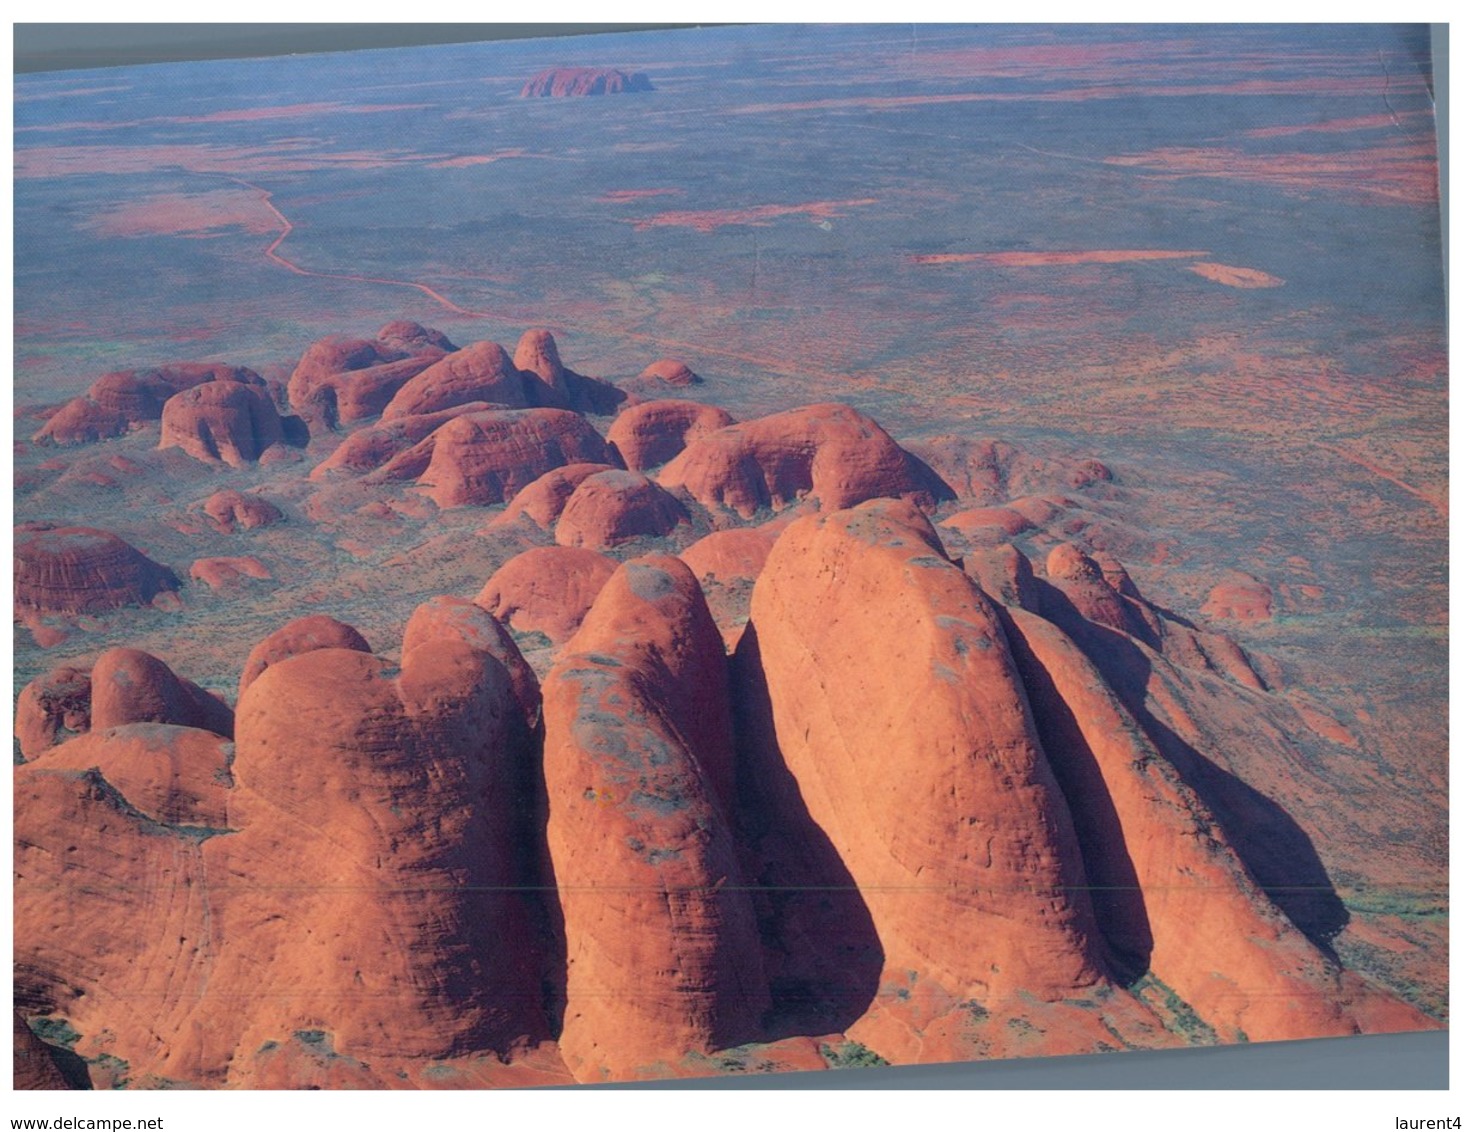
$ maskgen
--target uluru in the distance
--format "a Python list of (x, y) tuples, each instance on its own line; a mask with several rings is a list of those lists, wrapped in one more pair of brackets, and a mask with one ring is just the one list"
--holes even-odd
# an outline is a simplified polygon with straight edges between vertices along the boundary
[(654, 89), (648, 75), (641, 72), (628, 73), (614, 68), (568, 67), (553, 67), (545, 70), (528, 80), (521, 90), (521, 97), (576, 97), (648, 92)]
[[(15, 1079), (17, 1089), (475, 1089), (746, 1076), (1444, 1030), (1448, 1020), (1446, 354), (1424, 38), (1382, 28), (731, 28), (558, 44), (561, 67), (541, 41), (404, 49), (395, 65), (348, 55), (17, 78), (13, 856)], [(539, 99), (653, 90), (637, 107)]]

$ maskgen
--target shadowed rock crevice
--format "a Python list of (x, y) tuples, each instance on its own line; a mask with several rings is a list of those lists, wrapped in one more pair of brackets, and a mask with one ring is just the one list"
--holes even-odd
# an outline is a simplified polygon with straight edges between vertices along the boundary
[(1135, 865), (1130, 856), (1120, 818), (1087, 738), (1048, 670), (1029, 645), (1004, 607), (997, 607), (1049, 762), (1069, 805), (1098, 925), (1108, 944), (1108, 958), (1118, 983), (1131, 985), (1149, 970), (1154, 941)]
[(737, 735), (737, 819), (753, 893), (773, 1004), (763, 1023), (769, 1041), (796, 1035), (821, 1035), (843, 1031), (863, 1014), (875, 997), (884, 963), (884, 952), (862, 892), (825, 832), (812, 819), (778, 745), (756, 628), (748, 625), (731, 660), (731, 684)]
[(1039, 581), (1043, 612), (1062, 628), (1095, 665), (1151, 742), (1211, 810), (1229, 844), (1263, 892), (1316, 947), (1337, 962), (1331, 941), (1349, 923), (1349, 915), (1307, 833), (1281, 805), (1211, 761), (1151, 711), (1149, 697), (1152, 660), (1143, 647), (1123, 634), (1097, 626), (1080, 616), (1060, 593), (1046, 582)]

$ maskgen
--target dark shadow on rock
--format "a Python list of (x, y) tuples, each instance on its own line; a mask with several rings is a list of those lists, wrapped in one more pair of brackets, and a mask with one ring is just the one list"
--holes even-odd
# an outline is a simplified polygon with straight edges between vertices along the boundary
[(302, 417), (294, 415), (285, 415), (281, 417), (282, 436), (283, 442), (290, 447), (299, 448), (305, 448), (310, 440), (310, 430), (307, 423)]
[(913, 481), (921, 484), (937, 504), (958, 499), (957, 494), (947, 482), (926, 462), (908, 449), (902, 448), (909, 474)]
[(519, 718), (513, 722), (510, 744), (514, 756), (508, 761), (513, 773), (504, 787), (515, 800), (512, 810), (513, 843), (521, 849), (514, 873), (536, 944), (541, 1003), (549, 1033), (555, 1041), (560, 1035), (567, 1002), (567, 943), (565, 922), (556, 884), (546, 832), (549, 818), (549, 803), (543, 767), (544, 723), (537, 717), (534, 728)]
[(1146, 699), (1152, 662), (1142, 647), (1125, 635), (1084, 620), (1054, 587), (1039, 581), (1043, 611), (1084, 651), (1160, 752), (1210, 809), (1228, 842), (1264, 893), (1312, 943), (1337, 962), (1331, 941), (1349, 922), (1349, 915), (1309, 837), (1288, 812), (1271, 799), (1210, 760), (1150, 712)]
[(1045, 664), (1034, 654), (1006, 607), (993, 603), (1008, 637), (1009, 647), (1026, 692), (1036, 726), (1050, 766), (1069, 806), (1097, 921), (1106, 941), (1110, 964), (1118, 983), (1130, 986), (1148, 971), (1154, 942), (1137, 872), (1129, 853), (1120, 818), (1091, 748)]
[(772, 1006), (764, 1021), (769, 1041), (800, 1035), (820, 1035), (843, 1031), (863, 1014), (874, 1001), (885, 958), (870, 912), (855, 881), (825, 833), (810, 816), (778, 746), (755, 627), (748, 625), (730, 665), (737, 736), (738, 836), (762, 938)]

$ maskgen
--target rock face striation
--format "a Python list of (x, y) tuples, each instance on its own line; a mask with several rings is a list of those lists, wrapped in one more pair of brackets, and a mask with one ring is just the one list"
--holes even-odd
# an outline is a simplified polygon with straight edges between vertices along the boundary
[(609, 68), (572, 67), (568, 68), (551, 68), (528, 80), (521, 90), (521, 97), (570, 97), (645, 92), (655, 89), (646, 74), (638, 72), (629, 73)]
[(201, 461), (238, 467), (255, 462), (272, 446), (283, 442), (282, 424), (276, 408), (264, 387), (232, 381), (214, 381), (177, 393), (165, 403), (162, 410), (160, 448), (177, 447)]
[(172, 570), (155, 562), (112, 533), (89, 527), (63, 527), (18, 533), (14, 549), (14, 599), (16, 610), (78, 614), (149, 603), (159, 594), (177, 589), (179, 582)]

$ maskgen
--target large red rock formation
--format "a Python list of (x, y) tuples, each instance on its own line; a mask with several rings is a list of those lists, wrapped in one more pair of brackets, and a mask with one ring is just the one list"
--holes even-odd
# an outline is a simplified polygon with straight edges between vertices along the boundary
[[(52, 749), (15, 772), (14, 916), (17, 929), (14, 972), (17, 996), (28, 1012), (66, 1020), (81, 1037), (73, 1050), (105, 1077), (104, 1063), (121, 1064), (134, 1081), (150, 1083), (175, 1043), (232, 1017), (213, 1008), (217, 999), (208, 994), (210, 967), (218, 940), (210, 925), (221, 899), (202, 860), (202, 843), (220, 833), (220, 801), (229, 785), (228, 746), (220, 737), (173, 727), (137, 723), (113, 732), (93, 734)], [(224, 1063), (205, 1067), (196, 1060), (183, 1062), (172, 1076), (199, 1084), (220, 1077)], [(162, 823), (147, 812), (181, 818), (180, 825)], [(127, 796), (113, 780), (126, 781), (134, 797)]]
[(541, 713), (539, 684), (536, 675), (501, 622), (483, 607), (467, 599), (445, 595), (435, 597), (417, 607), (405, 627), (401, 651), (405, 657), (422, 644), (458, 640), (495, 658), (506, 668), (515, 698), (527, 720), (529, 727), (536, 728)]
[(627, 394), (611, 383), (574, 372), (563, 365), (553, 335), (545, 329), (533, 329), (525, 332), (519, 341), (514, 356), (514, 363), (528, 378), (527, 395), (534, 405), (605, 415), (612, 413), (627, 399)]
[(963, 568), (982, 588), (991, 597), (1005, 604), (1018, 606), (1031, 612), (1037, 612), (1039, 608), (1038, 588), (1030, 560), (1013, 545), (1004, 544), (996, 547), (986, 547), (966, 554), (963, 560)]
[(552, 468), (578, 462), (608, 463), (610, 453), (604, 440), (581, 415), (566, 410), (534, 409), (526, 410), (490, 410), (455, 417), (425, 439), (384, 466), (379, 473), (386, 479), (415, 478), (440, 507), (502, 503)]
[(580, 484), (590, 476), (616, 469), (606, 464), (578, 463), (556, 468), (539, 477), (516, 494), (504, 510), (488, 526), (495, 528), (512, 526), (525, 518), (544, 530), (551, 530), (558, 520), (567, 501)]
[(1068, 809), (1043, 753), (998, 617), (973, 581), (947, 559), (923, 514), (906, 501), (876, 500), (851, 509), (795, 521), (779, 538), (756, 584), (751, 611), (752, 648), (759, 650), (776, 742), (817, 826), (827, 835), (864, 897), (890, 969), (908, 969), (960, 998), (984, 999), (1023, 990), (1043, 1000), (1066, 997), (1105, 978), (1092, 936), (1095, 926)]
[(63, 527), (17, 534), (14, 550), (14, 600), (17, 610), (27, 609), (45, 612), (86, 613), (151, 602), (159, 594), (177, 589), (180, 582), (170, 569), (151, 560), (116, 535), (91, 527)]
[(683, 363), (673, 359), (663, 358), (650, 364), (638, 375), (640, 379), (655, 379), (678, 388), (700, 383), (702, 379)]
[[(1338, 966), (1299, 932), (1253, 881), (1211, 813), (1144, 733), (1088, 659), (1058, 627), (1015, 608), (1008, 613), (1009, 632), (1043, 738), (1072, 810), (1102, 931), (1124, 976), (1134, 980), (1147, 970), (1174, 991), (1222, 1039), (1272, 1040), (1350, 1033), (1388, 1007), (1384, 996), (1342, 976)], [(1408, 1009), (1402, 1022), (1416, 1025)]]
[(533, 393), (537, 403), (562, 408), (570, 408), (573, 393), (569, 381), (569, 372), (564, 367), (553, 335), (545, 329), (528, 329), (519, 339), (514, 356), (514, 366), (541, 383), (541, 390)]
[(548, 97), (589, 96), (650, 91), (654, 89), (647, 75), (641, 72), (629, 73), (610, 68), (566, 67), (547, 69), (526, 82), (521, 91), (521, 97)]
[(352, 650), (367, 653), (373, 651), (368, 643), (356, 629), (326, 615), (315, 614), (298, 618), (272, 633), (257, 644), (248, 655), (240, 680), (239, 695), (243, 696), (247, 688), (271, 665), (310, 651), (327, 648)]
[(694, 402), (674, 400), (645, 402), (626, 409), (616, 417), (607, 434), (608, 443), (620, 454), (625, 466), (632, 471), (647, 471), (667, 463), (697, 438), (734, 424), (733, 418), (723, 409)]
[(610, 470), (590, 475), (580, 483), (567, 500), (556, 525), (554, 536), (559, 545), (597, 549), (611, 548), (641, 537), (659, 537), (669, 534), (682, 523), (688, 524), (690, 518), (681, 503), (651, 480), (634, 472)]
[(258, 559), (252, 556), (232, 556), (228, 557), (209, 557), (196, 560), (190, 568), (190, 578), (215, 589), (233, 586), (246, 580), (270, 580), (272, 576), (268, 568)]
[(109, 373), (96, 380), (86, 394), (69, 402), (50, 418), (32, 439), (43, 444), (79, 444), (122, 435), (135, 426), (160, 419), (165, 403), (177, 393), (208, 382), (231, 381), (264, 388), (264, 382), (258, 374), (247, 368), (214, 363), (182, 363), (154, 368)]
[(437, 412), (472, 402), (483, 402), (511, 408), (526, 408), (533, 404), (528, 398), (524, 378), (501, 346), (491, 341), (479, 341), (443, 357), (402, 386), (384, 410), (384, 421)]
[(913, 460), (877, 423), (841, 403), (810, 406), (727, 427), (694, 440), (658, 475), (658, 483), (670, 489), (681, 488), (714, 513), (726, 508), (748, 519), (764, 508), (778, 510), (804, 500), (826, 511), (842, 509), (875, 497), (905, 497), (934, 503), (933, 493)]
[(944, 529), (939, 533), (953, 532), (964, 541), (973, 544), (999, 544), (1031, 529), (1033, 525), (1031, 521), (1018, 512), (1009, 508), (972, 508), (950, 515), (939, 526)]
[(391, 323), (383, 329), (389, 333), (371, 340), (334, 335), (319, 340), (307, 348), (288, 381), (287, 390), (291, 406), (305, 417), (331, 426), (372, 417), (383, 410), (402, 386), (447, 353), (444, 336), (432, 331), (411, 332), (417, 324)]
[(63, 665), (32, 681), (23, 688), (16, 702), (14, 732), (22, 757), (30, 761), (48, 748), (90, 729), (91, 707), (91, 669)]
[(124, 1064), (134, 1081), (250, 1086), (275, 1079), (260, 1054), (298, 1042), (357, 1070), (339, 1083), (388, 1085), (397, 1066), (467, 1054), (504, 1055), (547, 1035), (531, 942), (523, 811), (530, 767), (507, 765), (530, 751), (504, 741), (512, 724), (526, 732), (505, 666), (442, 621), (423, 625), (400, 670), (359, 651), (324, 648), (273, 663), (244, 693), (234, 752), (218, 738), (185, 728), (135, 723), (74, 740), (17, 769), (16, 916), (27, 927), (17, 950), (16, 978), (31, 1011), (68, 1020), (81, 1034), (79, 1055)]
[(214, 493), (204, 502), (204, 512), (222, 532), (228, 533), (237, 530), (249, 530), (270, 525), (282, 521), (284, 515), (276, 505), (258, 495), (248, 495), (234, 489), (226, 489)]
[(128, 724), (145, 722), (171, 724), (204, 730), (228, 737), (233, 731), (233, 713), (223, 700), (175, 674), (163, 661), (143, 651), (129, 648), (116, 648), (102, 653), (94, 664), (91, 674), (91, 729), (95, 732)]
[(727, 581), (742, 578), (753, 581), (758, 577), (780, 532), (779, 527), (768, 525), (755, 528), (735, 528), (711, 533), (684, 549), (679, 556), (703, 583), (710, 580)]
[[(358, 430), (345, 437), (332, 454), (311, 472), (309, 478), (315, 481), (326, 479), (334, 472), (362, 474), (373, 471), (389, 463), (422, 441), (442, 425), (458, 416), (493, 408), (489, 403), (472, 402), (433, 413), (405, 416), (372, 424)], [(429, 452), (425, 451), (423, 465), (427, 468)]]
[(560, 546), (534, 548), (514, 557), (493, 574), (475, 599), (475, 603), (519, 632), (539, 632), (560, 645), (575, 633), (600, 591), (617, 568), (617, 562), (593, 550)]
[(413, 353), (428, 349), (436, 349), (451, 352), (457, 349), (446, 335), (435, 329), (425, 327), (411, 320), (392, 320), (377, 331), (376, 338), (388, 346)]
[(734, 800), (734, 761), (721, 640), (689, 568), (673, 558), (646, 558), (627, 563), (610, 580), (544, 684), (546, 743), (544, 761), (550, 809), (547, 836), (566, 927), (568, 954), (565, 1016), (559, 1045), (567, 1065), (580, 1081), (627, 1079), (754, 1037), (767, 1000), (754, 912), (740, 871), (727, 808)]
[(175, 394), (163, 406), (159, 449), (178, 447), (203, 462), (222, 462), (233, 467), (256, 462), (265, 451), (283, 440), (281, 419), (265, 388), (229, 381), (213, 381)]
[(512, 785), (526, 779), (525, 749), (510, 742), (511, 725), (525, 726), (506, 666), (441, 620), (444, 636), (429, 631), (395, 666), (361, 651), (321, 648), (274, 663), (247, 687), (239, 703), (230, 811), (233, 834), (205, 845), (212, 876), (235, 878), (240, 892), (215, 910), (219, 952), (212, 976), (219, 986), (251, 986), (252, 992), (214, 1032), (199, 1034), (177, 1054), (224, 1066), (233, 1050), (253, 1051), (303, 1031), (320, 1031), (337, 1054), (371, 1064), (384, 1059), (444, 1058), (473, 1051), (509, 1052), (546, 1036), (533, 946), (517, 815), (527, 802)]
[[(1098, 563), (1074, 544), (1066, 543), (1054, 547), (1048, 556), (1045, 566), (1048, 580), (1079, 615), (1093, 622), (1111, 627), (1158, 646), (1159, 636), (1155, 626), (1149, 623), (1140, 604), (1132, 601), (1109, 583)], [(1056, 620), (1059, 611), (1045, 607), (1045, 611)], [(1122, 585), (1128, 580), (1126, 574), (1122, 582), (1116, 572), (1116, 582)]]
[(1251, 623), (1269, 619), (1272, 615), (1272, 590), (1253, 576), (1234, 571), (1227, 579), (1213, 587), (1200, 610), (1209, 619)]

